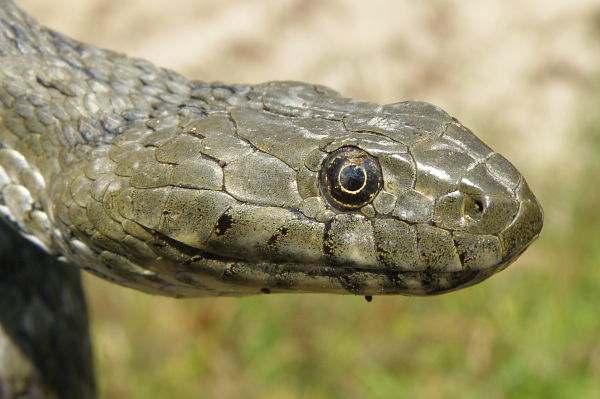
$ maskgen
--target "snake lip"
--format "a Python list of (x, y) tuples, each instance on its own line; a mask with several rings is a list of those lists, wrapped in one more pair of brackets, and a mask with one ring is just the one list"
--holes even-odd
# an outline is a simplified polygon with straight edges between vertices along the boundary
[[(224, 283), (256, 290), (255, 293), (264, 292), (274, 293), (283, 292), (319, 292), (348, 293), (358, 295), (385, 295), (398, 294), (422, 296), (445, 293), (476, 284), (503, 269), (516, 260), (519, 256), (537, 237), (541, 228), (541, 210), (531, 198), (523, 199), (523, 205), (509, 226), (505, 229), (500, 237), (506, 247), (511, 248), (499, 262), (485, 267), (465, 267), (461, 270), (444, 270), (444, 266), (436, 267), (424, 267), (412, 270), (395, 267), (377, 267), (357, 265), (275, 262), (265, 259), (250, 259), (243, 256), (227, 256), (187, 245), (155, 230), (146, 229), (162, 245), (177, 249), (185, 258), (174, 267), (182, 270), (187, 269), (195, 271), (198, 281), (202, 281), (203, 275), (207, 273)], [(209, 268), (202, 266), (207, 263), (219, 266)]]
[(459, 271), (439, 271), (429, 268), (419, 271), (404, 271), (384, 269), (366, 269), (351, 267), (314, 266), (308, 269), (303, 265), (260, 263), (251, 265), (249, 270), (247, 265), (236, 262), (219, 274), (219, 278), (229, 283), (256, 289), (255, 293), (313, 292), (318, 293), (326, 289), (329, 293), (362, 295), (396, 295), (425, 296), (443, 294), (476, 284), (486, 279), (502, 268), (504, 263), (483, 269), (467, 269)]
[[(252, 262), (241, 258), (216, 255), (174, 240), (157, 231), (149, 230), (158, 240), (178, 249), (181, 253), (185, 253), (187, 259), (181, 262), (177, 268), (190, 268), (198, 273), (198, 280), (202, 281), (202, 275), (210, 275), (226, 283), (257, 290), (253, 293), (314, 292), (322, 292), (325, 288), (332, 293), (362, 295), (394, 295), (398, 294), (415, 296), (438, 295), (473, 285), (487, 278), (512, 263), (519, 255), (514, 256), (508, 261), (482, 269), (465, 269), (458, 271), (450, 271), (438, 270), (428, 267), (421, 270), (406, 270), (352, 266), (291, 263)], [(214, 269), (205, 269), (202, 265), (207, 261), (215, 261), (226, 267)]]

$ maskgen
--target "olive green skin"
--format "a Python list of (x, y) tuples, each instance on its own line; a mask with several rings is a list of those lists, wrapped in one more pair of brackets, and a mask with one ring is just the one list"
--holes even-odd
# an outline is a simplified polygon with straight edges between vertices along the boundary
[[(423, 295), (441, 293), (477, 283), (513, 262), (541, 232), (543, 210), (520, 173), (455, 119), (436, 106), (415, 101), (381, 105), (346, 98), (325, 87), (295, 82), (270, 82), (253, 86), (196, 82), (143, 61), (74, 41), (39, 25), (8, 2), (3, 2), (0, 44), (0, 167), (1, 213), (32, 241), (96, 274), (120, 284), (156, 294), (181, 297), (290, 292), (347, 293), (365, 295), (396, 294)], [(346, 208), (332, 201), (320, 176), (325, 161), (332, 152), (359, 149), (377, 161), (380, 181), (375, 195), (360, 207)]]

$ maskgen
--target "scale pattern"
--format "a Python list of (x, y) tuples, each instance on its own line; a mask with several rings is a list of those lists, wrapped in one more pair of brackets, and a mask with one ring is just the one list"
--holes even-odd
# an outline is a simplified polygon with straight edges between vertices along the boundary
[[(542, 209), (520, 174), (507, 160), (490, 149), (458, 121), (434, 105), (412, 101), (381, 105), (346, 98), (327, 88), (298, 82), (270, 82), (253, 86), (195, 82), (144, 61), (83, 44), (41, 26), (6, 0), (0, 12), (0, 193), (0, 213), (32, 241), (106, 279), (150, 293), (173, 296), (241, 295), (276, 292), (323, 292), (367, 295), (390, 294), (426, 295), (448, 291), (476, 283), (507, 266), (538, 236), (542, 225)], [(323, 161), (333, 152), (359, 149), (374, 158), (383, 182), (373, 199), (358, 209), (341, 209), (324, 194)]]

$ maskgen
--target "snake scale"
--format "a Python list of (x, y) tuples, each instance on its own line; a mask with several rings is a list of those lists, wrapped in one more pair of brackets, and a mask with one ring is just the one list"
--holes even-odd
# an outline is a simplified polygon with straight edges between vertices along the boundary
[(271, 82), (254, 85), (197, 82), (143, 61), (81, 43), (43, 27), (8, 0), (0, 0), (0, 215), (20, 234), (50, 254), (47, 263), (58, 256), (112, 282), (154, 294), (183, 297), (293, 292), (318, 292), (369, 296), (387, 294), (428, 295), (446, 292), (478, 283), (513, 262), (541, 232), (543, 216), (541, 206), (516, 168), (440, 108), (424, 102), (412, 101), (383, 105), (346, 98), (326, 87), (296, 82)]

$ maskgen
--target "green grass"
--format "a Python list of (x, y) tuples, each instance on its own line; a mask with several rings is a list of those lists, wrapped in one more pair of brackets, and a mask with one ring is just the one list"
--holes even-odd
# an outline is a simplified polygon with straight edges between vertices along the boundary
[(312, 399), (395, 398), (600, 398), (600, 201), (600, 162), (592, 155), (600, 152), (600, 121), (590, 118), (582, 128), (581, 141), (587, 149), (584, 171), (566, 190), (554, 182), (552, 170), (547, 172), (547, 180), (531, 184), (546, 208), (546, 225), (542, 236), (516, 264), (482, 284), (459, 292), (432, 298), (376, 297), (371, 304), (360, 297), (335, 297), (323, 295), (276, 295), (238, 299), (174, 300), (147, 296), (88, 278), (87, 283), (93, 293), (91, 301), (99, 378), (103, 398), (308, 398)]

